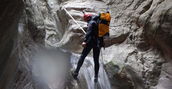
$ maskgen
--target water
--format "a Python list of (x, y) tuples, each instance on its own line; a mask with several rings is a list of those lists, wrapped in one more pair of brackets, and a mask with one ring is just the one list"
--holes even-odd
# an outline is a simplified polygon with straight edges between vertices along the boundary
[[(41, 46), (30, 39), (30, 37), (25, 29), (25, 25), (24, 23), (20, 23), (19, 26), (19, 37), (23, 39), (18, 40), (20, 41), (19, 49), (20, 63), (21, 68), (31, 74), (31, 75), (28, 76), (28, 78), (31, 78), (28, 84), (29, 84), (31, 89), (32, 85), (35, 86), (32, 88), (39, 89), (65, 89), (66, 84), (66, 81), (71, 81), (66, 79), (67, 77), (67, 73), (71, 70), (68, 68), (70, 63), (69, 63), (70, 61), (72, 65), (75, 69), (80, 55), (74, 54), (72, 54), (72, 55), (58, 49), (51, 49), (44, 47), (46, 46)], [(100, 64), (99, 77), (98, 82), (96, 85), (94, 82), (94, 63), (92, 59), (92, 57), (87, 57), (81, 69), (79, 77), (80, 81), (78, 84), (78, 87), (80, 88), (72, 88), (75, 89), (111, 89), (111, 87), (106, 73), (104, 69), (102, 64)], [(24, 45), (23, 43), (24, 41)]]
[[(43, 45), (38, 44), (33, 41), (28, 33), (26, 29), (26, 25), (23, 23), (19, 23), (19, 28), (18, 26), (19, 34), (19, 38), (18, 47), (16, 47), (19, 51), (19, 60), (20, 58), (19, 64), (20, 70), (24, 71), (26, 75), (23, 75), (23, 79), (20, 79), (22, 80), (17, 82), (22, 82), (22, 84), (18, 84), (15, 88), (12, 89), (64, 89), (65, 87), (65, 85), (67, 73), (69, 70), (70, 60), (70, 53), (65, 52), (59, 48), (54, 48), (46, 47)], [(22, 77), (21, 75), (20, 77)], [(24, 81), (25, 80), (27, 81)], [(30, 88), (27, 88), (28, 87)]]
[(54, 51), (50, 50), (50, 51), (36, 55), (36, 57), (34, 57), (34, 61), (32, 63), (32, 72), (34, 76), (34, 77), (42, 79), (40, 80), (45, 82), (43, 83), (46, 83), (49, 87), (49, 89), (64, 89), (65, 80), (66, 76), (67, 69), (68, 65), (67, 60), (68, 62), (67, 57), (66, 59), (62, 53), (60, 55), (58, 51)]
[[(93, 58), (91, 57), (86, 57), (85, 61), (84, 62), (82, 68), (81, 66), (79, 77), (78, 75), (79, 81), (82, 81), (81, 83), (84, 81), (85, 81), (86, 82), (86, 86), (84, 86), (88, 88), (87, 89), (111, 89), (110, 83), (107, 75), (103, 67), (103, 65), (101, 62), (99, 72), (98, 83), (95, 84), (94, 81), (94, 65)], [(74, 53), (71, 57), (71, 63), (74, 69), (75, 68), (76, 68), (79, 57), (79, 55), (75, 54)], [(78, 89), (83, 89), (83, 87), (81, 88)], [(83, 79), (82, 77), (84, 77), (84, 79), (83, 81)], [(85, 89), (87, 88), (84, 88)]]

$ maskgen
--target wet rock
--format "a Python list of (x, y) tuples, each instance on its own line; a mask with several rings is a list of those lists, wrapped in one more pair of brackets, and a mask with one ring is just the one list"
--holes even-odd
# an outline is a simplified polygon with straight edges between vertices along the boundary
[[(171, 84), (171, 71), (170, 73), (172, 55), (171, 57), (172, 49), (171, 37), (172, 33), (172, 18), (171, 20), (172, 11), (171, 0), (57, 0), (24, 0), (25, 5), (22, 18), (20, 26), (18, 33), (17, 32), (17, 26), (18, 20), (20, 16), (19, 13), (21, 10), (23, 5), (21, 1), (17, 1), (1, 0), (1, 5), (0, 23), (1, 21), (0, 29), (7, 29), (0, 31), (0, 48), (1, 46), (0, 54), (1, 58), (0, 63), (0, 71), (2, 72), (0, 75), (1, 79), (0, 84), (0, 88), (4, 89), (9, 83), (8, 81), (12, 78), (10, 73), (15, 72), (17, 76), (21, 76), (21, 78), (15, 77), (14, 80), (16, 79), (16, 85), (14, 85), (16, 89), (20, 89), (22, 87), (27, 85), (32, 87), (31, 76), (29, 76), (29, 67), (31, 60), (24, 57), (30, 57), (36, 49), (31, 49), (36, 46), (34, 43), (38, 44), (42, 44), (47, 46), (60, 47), (72, 52), (80, 53), (82, 49), (81, 45), (80, 45), (83, 40), (84, 34), (80, 29), (78, 25), (76, 25), (63, 9), (65, 7), (69, 12), (74, 17), (81, 27), (86, 29), (87, 23), (83, 21), (82, 17), (83, 15), (82, 10), (84, 10), (88, 13), (99, 14), (97, 13), (105, 11), (108, 6), (110, 11), (112, 19), (110, 26), (110, 38), (106, 40), (106, 44), (107, 48), (102, 51), (102, 57), (103, 63), (108, 63), (106, 67), (110, 79), (114, 79), (119, 80), (115, 82), (111, 80), (111, 84), (115, 86), (121, 86), (117, 83), (122, 83), (127, 80), (126, 86), (132, 86), (138, 89), (142, 89), (143, 87), (147, 89), (171, 89), (170, 82)], [(118, 73), (116, 73), (116, 67), (118, 70), (118, 67), (112, 64), (118, 65), (120, 69), (124, 68), (126, 65), (130, 66), (125, 68), (124, 78)], [(14, 55), (11, 54), (13, 48), (17, 42), (18, 42), (19, 46), (19, 50), (26, 51), (28, 52), (18, 52), (13, 51)], [(15, 70), (14, 68), (17, 68), (18, 60), (17, 54), (21, 55), (20, 62), (20, 68)], [(17, 34), (19, 34), (20, 41), (15, 41)], [(137, 80), (142, 81), (142, 82), (137, 83)], [(135, 80), (135, 76), (137, 77)]]
[(134, 87), (133, 82), (131, 76), (130, 78), (128, 73), (127, 75), (127, 71), (125, 69), (121, 68), (117, 65), (116, 65), (112, 62), (110, 62), (105, 65), (105, 70), (106, 70), (110, 80), (111, 81), (112, 89), (134, 89)]
[(172, 69), (171, 65), (171, 61), (167, 63), (165, 63), (163, 64), (161, 70), (163, 72), (161, 72), (159, 80), (157, 86), (151, 88), (154, 89), (170, 89), (172, 87), (170, 83), (172, 82), (171, 79), (172, 76), (171, 75), (172, 71), (171, 73), (171, 67)]
[(0, 88), (2, 89), (6, 89), (10, 85), (10, 81), (13, 79), (13, 75), (17, 66), (17, 60), (18, 62), (17, 56), (13, 53), (18, 51), (15, 50), (16, 43), (17, 45), (16, 38), (17, 40), (18, 25), (19, 19), (21, 15), (21, 13), (23, 9), (23, 4), (22, 0), (1, 0), (0, 3), (0, 24), (1, 22), (0, 27), (0, 48), (1, 46), (0, 51)]

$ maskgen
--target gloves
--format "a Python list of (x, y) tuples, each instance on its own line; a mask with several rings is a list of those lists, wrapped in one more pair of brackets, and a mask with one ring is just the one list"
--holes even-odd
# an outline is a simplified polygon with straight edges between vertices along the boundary
[(83, 42), (82, 45), (82, 47), (86, 47), (86, 42)]

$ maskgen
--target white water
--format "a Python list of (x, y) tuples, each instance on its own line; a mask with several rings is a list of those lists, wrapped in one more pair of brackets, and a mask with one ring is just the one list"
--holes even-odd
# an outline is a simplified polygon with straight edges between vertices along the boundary
[[(40, 45), (31, 40), (31, 37), (30, 37), (25, 29), (25, 25), (22, 21), (22, 23), (19, 23), (18, 29), (19, 33), (19, 38), (23, 38), (19, 40), (19, 52), (20, 64), (21, 68), (29, 73), (33, 81), (31, 82), (34, 88), (35, 89), (64, 89), (65, 86), (66, 74), (67, 76), (66, 72), (68, 72), (70, 54), (63, 51), (59, 49), (55, 48), (49, 48), (42, 45)], [(31, 85), (30, 87), (32, 87)]]
[[(80, 77), (84, 77), (86, 81), (87, 86), (85, 86), (89, 89), (111, 89), (110, 83), (107, 75), (103, 67), (103, 65), (104, 64), (100, 63), (99, 75), (98, 80), (98, 84), (95, 84), (94, 81), (94, 65), (93, 58), (91, 57), (86, 57), (85, 61), (84, 62), (82, 67), (81, 68), (79, 74), (80, 72), (79, 76), (79, 81), (81, 81), (80, 79), (84, 79)], [(75, 54), (74, 53), (71, 57), (71, 61), (73, 68), (76, 68), (79, 57), (79, 55)], [(79, 89), (81, 89), (80, 87)]]
[[(20, 52), (21, 65), (22, 67), (26, 67), (27, 71), (30, 71), (32, 77), (34, 88), (39, 89), (64, 89), (65, 87), (66, 74), (68, 70), (69, 58), (68, 56), (71, 55), (57, 49), (57, 50), (52, 49), (48, 49), (43, 46), (43, 48), (39, 45), (30, 40), (30, 38), (26, 38), (28, 42), (24, 43), (30, 45), (28, 46), (22, 45), (20, 49), (19, 49), (21, 53)], [(80, 82), (81, 86), (82, 84), (83, 86), (86, 81), (85, 88), (84, 86), (81, 88), (73, 88), (76, 89), (111, 89), (111, 87), (106, 73), (104, 69), (102, 64), (100, 64), (99, 76), (98, 80), (98, 84), (95, 84), (94, 83), (94, 63), (92, 57), (87, 57), (85, 60), (83, 65), (81, 69), (79, 78), (81, 79), (85, 79), (85, 80)], [(77, 63), (80, 55), (74, 54), (70, 57), (72, 66), (76, 68)], [(25, 27), (26, 26), (22, 23), (20, 23), (19, 26), (19, 32), (21, 37), (25, 36), (25, 34), (23, 34)], [(98, 87), (99, 88), (95, 88), (95, 85)], [(20, 40), (21, 42), (23, 41), (21, 40)]]

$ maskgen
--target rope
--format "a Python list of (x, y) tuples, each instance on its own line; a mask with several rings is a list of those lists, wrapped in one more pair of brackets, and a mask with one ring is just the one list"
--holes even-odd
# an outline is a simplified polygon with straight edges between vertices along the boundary
[[(64, 9), (65, 11), (70, 17), (80, 28), (84, 33), (85, 35), (86, 33), (85, 31), (77, 22), (66, 9), (65, 7)], [(100, 62), (103, 68), (104, 68), (104, 63), (106, 62), (104, 62), (102, 50), (100, 48), (100, 54), (102, 58), (101, 59), (103, 60), (99, 60), (102, 62)], [(104, 73), (106, 72), (103, 72), (103, 76), (105, 79), (105, 74)], [(103, 71), (105, 71), (104, 69)]]
[(69, 16), (80, 28), (83, 32), (85, 35), (86, 33), (85, 31), (77, 22), (66, 9), (67, 8), (63, 8), (65, 11)]
[(103, 57), (103, 53), (101, 49), (100, 50), (101, 58), (102, 60), (101, 61), (103, 65), (105, 63)]
[[(64, 6), (63, 8), (64, 10), (69, 16), (80, 28), (83, 32), (85, 35), (86, 33), (85, 31), (78, 23), (67, 10)], [(103, 61), (100, 63), (104, 64), (103, 53), (102, 55), (102, 50), (100, 48), (100, 52), (102, 59), (101, 61)]]

